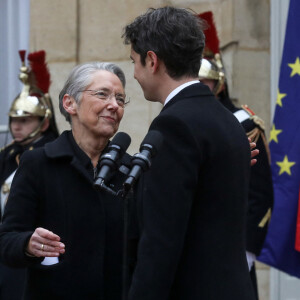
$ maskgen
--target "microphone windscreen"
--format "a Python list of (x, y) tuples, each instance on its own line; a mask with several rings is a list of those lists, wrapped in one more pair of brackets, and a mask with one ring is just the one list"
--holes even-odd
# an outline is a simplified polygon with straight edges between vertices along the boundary
[[(141, 144), (140, 150), (141, 152), (141, 150), (145, 144), (151, 145), (156, 153), (159, 149), (163, 141), (163, 137), (161, 133), (158, 131), (154, 130), (150, 130), (145, 137)], [(154, 155), (154, 154), (155, 153), (151, 154)]]
[(111, 142), (110, 144), (111, 146), (116, 145), (120, 147), (122, 151), (124, 151), (125, 152), (129, 146), (131, 142), (131, 140), (130, 136), (126, 133), (122, 132), (118, 132), (114, 137)]

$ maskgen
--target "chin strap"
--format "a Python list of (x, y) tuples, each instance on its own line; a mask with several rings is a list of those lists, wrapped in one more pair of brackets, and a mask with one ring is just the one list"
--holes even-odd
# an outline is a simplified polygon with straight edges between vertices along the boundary
[(16, 141), (14, 142), (18, 144), (22, 144), (26, 141), (35, 137), (40, 133), (43, 126), (46, 120), (46, 119), (50, 120), (52, 114), (50, 109), (47, 109), (45, 115), (43, 119), (40, 123), (37, 128), (26, 137), (22, 140), (17, 142)]

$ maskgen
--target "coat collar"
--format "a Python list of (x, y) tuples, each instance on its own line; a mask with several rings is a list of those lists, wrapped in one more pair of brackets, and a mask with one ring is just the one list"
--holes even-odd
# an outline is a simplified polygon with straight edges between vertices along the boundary
[(64, 131), (57, 139), (52, 142), (45, 145), (45, 149), (46, 155), (50, 158), (69, 157), (71, 157), (70, 158), (74, 156), (74, 151), (69, 140), (71, 133), (72, 135), (71, 131)]
[(55, 159), (59, 158), (63, 158), (68, 161), (69, 161), (70, 165), (73, 167), (80, 173), (91, 183), (93, 182), (93, 179), (86, 168), (77, 156), (73, 148), (71, 140), (73, 138), (72, 136), (72, 132), (70, 131), (64, 131), (56, 140), (49, 144), (45, 145), (45, 152), (47, 157)]
[(200, 82), (198, 83), (200, 84), (193, 84), (183, 89), (177, 94), (164, 106), (162, 110), (164, 110), (173, 105), (177, 102), (180, 101), (187, 99), (185, 98), (199, 97), (210, 96), (214, 97), (214, 96), (208, 87)]
[[(87, 179), (91, 179), (86, 169), (76, 155), (74, 150), (70, 141), (72, 133), (71, 131), (64, 131), (56, 140), (52, 142), (45, 145), (45, 152), (47, 157), (52, 158), (64, 158), (70, 161), (70, 164), (86, 177)], [(130, 166), (131, 156), (125, 153), (120, 162), (121, 169), (118, 169), (123, 173), (128, 173), (128, 167)], [(107, 147), (106, 149), (103, 151), (107, 151)]]

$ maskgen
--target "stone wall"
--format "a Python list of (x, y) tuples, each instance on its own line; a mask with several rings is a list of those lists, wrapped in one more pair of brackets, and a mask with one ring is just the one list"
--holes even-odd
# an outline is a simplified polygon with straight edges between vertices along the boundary
[[(216, 25), (218, 32), (231, 96), (241, 104), (248, 104), (266, 123), (266, 131), (268, 136), (270, 120), (270, 94), (269, 90), (270, 74), (269, 68), (270, 54), (270, 35), (269, 30), (270, 0), (175, 0), (171, 1), (155, 0), (59, 0), (31, 0), (31, 16), (30, 47), (31, 51), (43, 49), (47, 51), (47, 58), (52, 77), (52, 83), (50, 91), (55, 106), (57, 122), (61, 131), (69, 127), (61, 116), (58, 110), (58, 94), (69, 72), (76, 64), (95, 60), (116, 62), (125, 71), (127, 82), (126, 94), (130, 97), (131, 103), (127, 106), (120, 130), (129, 133), (132, 138), (132, 143), (129, 149), (130, 154), (136, 153), (152, 119), (160, 112), (161, 105), (144, 101), (142, 90), (133, 78), (133, 66), (129, 58), (129, 48), (123, 44), (121, 37), (122, 29), (126, 24), (150, 7), (157, 7), (167, 5), (190, 8), (199, 13), (209, 10), (214, 12)], [(269, 268), (258, 263), (258, 278), (261, 300), (269, 300)]]

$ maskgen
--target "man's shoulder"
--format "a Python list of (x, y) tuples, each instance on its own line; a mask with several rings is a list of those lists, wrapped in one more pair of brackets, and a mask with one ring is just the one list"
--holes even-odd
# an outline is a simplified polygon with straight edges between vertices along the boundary
[(15, 145), (14, 143), (9, 143), (11, 144), (8, 144), (0, 148), (0, 155), (5, 155), (3, 154), (7, 153), (13, 149)]
[(15, 158), (21, 154), (22, 154), (23, 150), (21, 146), (15, 143), (12, 143), (5, 146), (1, 149), (0, 156), (0, 161), (3, 162), (3, 161), (10, 162), (15, 162)]
[(168, 122), (174, 123), (179, 122), (186, 125), (194, 130), (194, 128), (205, 128), (205, 132), (215, 132), (214, 128), (220, 128), (224, 127), (225, 122), (227, 127), (240, 128), (242, 126), (237, 126), (238, 122), (231, 112), (227, 109), (213, 96), (201, 97), (194, 96), (190, 97), (183, 98), (167, 108), (162, 110), (160, 114), (154, 119), (155, 122), (160, 121), (161, 124), (164, 118), (164, 124), (169, 127)]
[[(191, 104), (192, 105), (197, 105), (197, 102), (201, 100), (207, 99), (208, 100), (215, 100), (214, 96), (211, 92), (208, 87), (199, 82), (199, 84), (195, 83), (188, 86), (184, 88), (177, 94), (163, 107), (162, 112), (163, 112), (172, 108), (172, 110), (182, 109), (182, 106), (185, 107), (185, 111), (189, 109)], [(189, 105), (185, 105), (187, 101), (191, 101), (193, 102)]]

